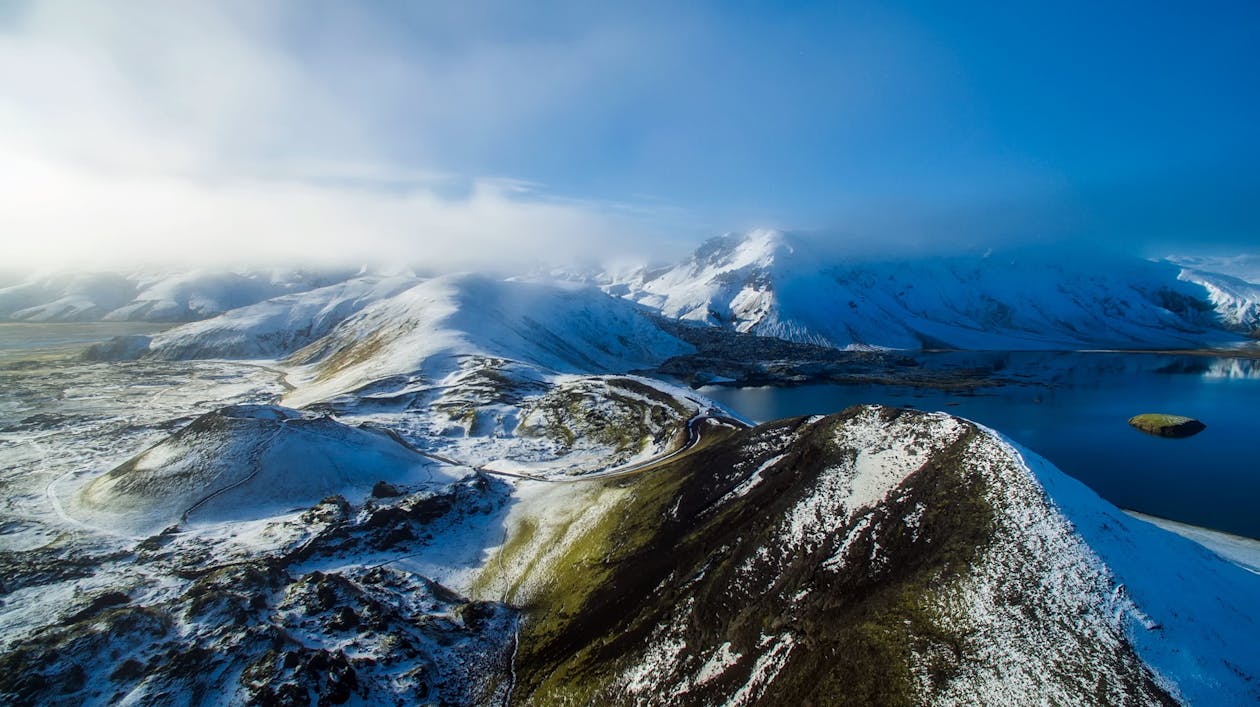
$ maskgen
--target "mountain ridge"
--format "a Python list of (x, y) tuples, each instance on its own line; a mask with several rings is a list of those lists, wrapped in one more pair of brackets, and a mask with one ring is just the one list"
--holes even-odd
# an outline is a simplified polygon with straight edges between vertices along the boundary
[(119, 321), (184, 322), (205, 319), (238, 308), (283, 295), (301, 292), (335, 283), (352, 277), (352, 271), (311, 271), (299, 269), (246, 269), (233, 270), (193, 269), (171, 271), (105, 272), (73, 271), (34, 274), (0, 288), (0, 319), (11, 321), (46, 322)]
[[(861, 406), (830, 416), (775, 421), (750, 430), (726, 432), (692, 455), (631, 483), (604, 489), (603, 514), (553, 536), (533, 524), (526, 544), (509, 543), (510, 556), (486, 567), (488, 586), (519, 586), (508, 598), (530, 608), (522, 627), (517, 689), (521, 703), (750, 704), (760, 701), (841, 704), (967, 704), (1062, 700), (1079, 704), (1211, 702), (1256, 700), (1256, 656), (1249, 646), (1256, 622), (1246, 609), (1260, 579), (1182, 540), (1133, 521), (1044, 462), (1013, 447), (998, 434), (943, 414)], [(529, 567), (530, 582), (501, 578), (502, 567)], [(1181, 578), (1172, 589), (1165, 574)]]
[(776, 231), (754, 231), (712, 238), (675, 266), (596, 278), (607, 292), (632, 300), (672, 318), (834, 348), (959, 349), (1182, 348), (1226, 343), (1240, 339), (1228, 326), (1247, 334), (1253, 329), (1260, 298), (1254, 286), (1221, 293), (1224, 276), (1196, 275), (1177, 264), (1111, 256), (1093, 263), (1040, 252), (933, 257), (909, 261), (849, 260), (831, 256), (801, 238)]
[[(732, 704), (771, 702), (890, 704), (1057, 701), (1102, 704), (1256, 700), (1255, 597), (1260, 579), (1176, 537), (1133, 520), (997, 433), (945, 414), (872, 406), (741, 429), (701, 396), (671, 383), (626, 373), (691, 349), (660, 317), (589, 286), (461, 274), (390, 284), (378, 298), (375, 284), (301, 295), (171, 331), (169, 341), (197, 342), (196, 356), (227, 350), (243, 332), (289, 331), (285, 312), (329, 311), (327, 332), (280, 363), (288, 384), (238, 390), (259, 404), (217, 408), (188, 423), (185, 406), (259, 364), (224, 362), (185, 399), (140, 385), (144, 409), (110, 419), (148, 427), (149, 448), (122, 456), (89, 425), (25, 412), (43, 440), (24, 465), (14, 503), (65, 501), (28, 551), (0, 552), (0, 620), (14, 649), (0, 658), (0, 694), (18, 703), (156, 701), (176, 690), (216, 690), (238, 701), (288, 698), (521, 703)], [(74, 394), (107, 405), (119, 379), (99, 379), (107, 365), (67, 361), (85, 371)], [(699, 272), (765, 265), (757, 249), (731, 254), (719, 248), (695, 262)], [(118, 368), (137, 380), (172, 363), (143, 356)], [(161, 660), (174, 646), (192, 647), (214, 670)], [(76, 464), (50, 464), (44, 446), (89, 447)], [(772, 257), (811, 257), (767, 239)], [(123, 653), (108, 653), (112, 634), (128, 635)]]

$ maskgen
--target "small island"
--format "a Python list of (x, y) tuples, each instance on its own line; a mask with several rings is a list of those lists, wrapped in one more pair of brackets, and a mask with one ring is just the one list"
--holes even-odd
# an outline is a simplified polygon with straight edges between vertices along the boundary
[(1129, 424), (1135, 428), (1152, 435), (1170, 438), (1184, 438), (1192, 436), (1204, 430), (1207, 426), (1202, 422), (1193, 418), (1168, 414), (1149, 413), (1136, 415), (1128, 420)]

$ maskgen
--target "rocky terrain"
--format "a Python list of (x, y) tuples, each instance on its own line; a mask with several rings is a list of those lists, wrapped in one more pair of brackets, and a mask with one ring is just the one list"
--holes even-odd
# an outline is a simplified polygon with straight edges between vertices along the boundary
[[(871, 406), (750, 426), (678, 382), (800, 382), (817, 379), (970, 387), (1010, 374), (1000, 357), (960, 354), (943, 368), (924, 367), (906, 353), (879, 350), (862, 323), (843, 341), (790, 314), (791, 290), (777, 279), (786, 242), (765, 236), (712, 242), (683, 270), (603, 286), (476, 275), (357, 277), (277, 286), (285, 292), (165, 332), (99, 344), (83, 358), (37, 357), (0, 364), (0, 631), (0, 702), (7, 704), (1014, 704), (1216, 704), (1260, 701), (1258, 576), (1172, 534), (1126, 515), (1000, 434), (944, 414)], [(876, 301), (899, 283), (880, 274), (856, 308), (899, 342), (933, 346), (964, 330), (970, 343), (1140, 341), (1159, 326), (1178, 342), (1228, 335), (1214, 307), (1191, 287), (1119, 279), (1080, 300), (1082, 278), (1068, 279), (1060, 294), (1099, 315), (977, 320), (974, 303), (951, 299), (950, 317), (906, 295), (915, 325)], [(650, 288), (698, 275), (701, 310)], [(770, 246), (773, 261), (743, 260), (758, 244)]]
[[(1246, 598), (1259, 578), (1172, 538), (1156, 537), (1050, 467), (1026, 457), (995, 433), (944, 415), (865, 406), (829, 417), (784, 420), (746, 431), (715, 427), (711, 444), (637, 479), (607, 484), (601, 512), (568, 525), (542, 525), (523, 513), (514, 531), (527, 539), (505, 545), (506, 565), (490, 564), (488, 587), (507, 566), (509, 600), (524, 607), (516, 693), (525, 704), (680, 704), (1005, 704), (1049, 701), (1085, 704), (1241, 703), (1259, 698), (1252, 677), (1257, 657), (1248, 644), (1257, 627)], [(1171, 594), (1151, 565), (1188, 582)], [(1114, 567), (1108, 564), (1133, 551), (1147, 560)], [(1236, 624), (1204, 626), (1227, 615)]]

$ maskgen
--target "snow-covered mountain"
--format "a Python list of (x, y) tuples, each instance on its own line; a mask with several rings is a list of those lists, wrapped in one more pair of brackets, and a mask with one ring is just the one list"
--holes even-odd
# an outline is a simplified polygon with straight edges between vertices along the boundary
[[(1163, 262), (1022, 252), (885, 261), (849, 261), (821, 252), (805, 239), (773, 230), (711, 238), (679, 265), (659, 269), (625, 268), (580, 278), (670, 317), (799, 342), (838, 348), (882, 348), (1045, 349), (1115, 347), (1190, 347), (1225, 343), (1260, 329), (1260, 286), (1250, 279), (1252, 260), (1180, 257)], [(317, 339), (349, 315), (420, 280), (410, 275), (385, 276), (360, 273), (260, 270), (256, 271), (199, 271), (153, 274), (66, 273), (36, 276), (0, 289), (0, 319), (19, 321), (124, 321), (189, 322), (233, 313), (203, 328), (187, 328), (152, 342), (136, 341), (103, 356), (126, 357), (148, 349), (154, 357), (199, 358), (218, 346), (222, 357), (275, 357)]]
[(609, 297), (596, 288), (577, 284), (502, 280), (479, 275), (463, 274), (433, 278), (373, 304), (339, 324), (327, 335), (295, 353), (288, 362), (307, 367), (292, 379), (299, 387), (285, 401), (298, 406), (343, 393), (391, 376), (414, 375), (435, 380), (456, 370), (461, 357), (488, 356), (526, 363), (556, 373), (608, 373), (650, 368), (669, 357), (693, 351), (692, 347), (660, 329), (641, 309), (628, 302)]
[[(119, 364), (67, 362), (11, 371), (39, 384), (51, 365), (66, 365), (77, 376), (56, 395), (44, 387), (16, 402), (17, 427), (0, 430), (6, 544), (0, 548), (0, 703), (161, 704), (172, 695), (214, 695), (224, 703), (936, 704), (1231, 704), (1257, 701), (1260, 578), (1170, 534), (1129, 517), (999, 434), (954, 417), (870, 406), (745, 428), (687, 389), (620, 372), (689, 350), (637, 306), (591, 287), (463, 276), (299, 295), (288, 307), (346, 301), (364, 305), (278, 366), (288, 372), (286, 389), (254, 362), (140, 360)], [(170, 341), (196, 341), (186, 352), (215, 354), (245, 335), (294, 326), (273, 303), (171, 331)]]
[(182, 360), (202, 358), (275, 358), (284, 356), (324, 336), (349, 316), (376, 302), (395, 295), (421, 281), (411, 276), (380, 276), (364, 275), (326, 286), (266, 299), (260, 302), (233, 309), (216, 316), (182, 325), (153, 336), (139, 335), (123, 337), (92, 347), (87, 355), (94, 360), (112, 360), (144, 357), (169, 360)]
[(791, 340), (841, 348), (883, 348), (1044, 349), (1118, 347), (1187, 347), (1238, 339), (1223, 328), (1248, 326), (1236, 311), (1256, 307), (1255, 293), (1234, 291), (1246, 304), (1213, 296), (1193, 277), (1180, 278), (1180, 266), (1137, 259), (1109, 258), (1093, 262), (1046, 254), (1018, 254), (942, 257), (913, 260), (845, 262), (821, 253), (801, 239), (777, 231), (758, 231), (743, 235), (729, 235), (707, 241), (682, 263), (663, 270), (640, 270), (632, 276), (603, 276), (601, 283), (608, 292), (634, 300), (671, 317)]
[(1249, 333), (1253, 336), (1260, 336), (1260, 284), (1256, 284), (1260, 277), (1250, 281), (1234, 276), (1197, 269), (1186, 268), (1181, 271), (1179, 278), (1202, 287), (1207, 292), (1207, 297), (1224, 323), (1236, 330)]
[[(836, 263), (782, 233), (712, 240), (679, 267), (603, 278), (601, 286), (474, 275), (253, 279), (169, 278), (142, 288), (132, 278), (84, 277), (75, 284), (0, 291), (35, 317), (147, 317), (178, 310), (196, 316), (241, 302), (213, 318), (99, 347), (90, 361), (54, 358), (4, 369), (14, 391), (0, 435), (0, 697), (4, 704), (164, 704), (180, 700), (241, 704), (1242, 704), (1260, 701), (1259, 576), (1122, 512), (997, 432), (951, 416), (872, 406), (748, 427), (689, 389), (631, 373), (676, 358), (766, 356), (767, 340), (734, 336), (734, 329), (830, 346), (1010, 348), (1201, 344), (1252, 321), (1255, 292), (1246, 281), (1167, 263), (1127, 261), (1088, 264), (999, 256), (892, 263)], [(822, 349), (770, 340), (775, 357)]]
[(1260, 657), (1254, 643), (1260, 624), (1254, 605), (1260, 577), (1220, 559), (1191, 542), (1129, 517), (1044, 461), (1012, 445), (998, 433), (947, 416), (863, 405), (832, 416), (783, 420), (740, 432), (710, 426), (702, 434), (718, 439), (689, 457), (639, 478), (628, 490), (611, 486), (563, 511), (553, 496), (515, 509), (516, 533), (528, 532), (530, 542), (506, 545), (511, 554), (486, 567), (490, 585), (517, 587), (507, 598), (532, 608), (522, 627), (516, 690), (523, 702), (598, 704), (1247, 704), (1260, 699)]
[(71, 272), (38, 274), (0, 289), (0, 320), (43, 322), (91, 321), (125, 321), (180, 322), (202, 319), (288, 293), (301, 292), (343, 280), (351, 275), (346, 272), (315, 272), (300, 270), (267, 269), (234, 271), (200, 270), (178, 272), (100, 273)]
[(1178, 255), (1171, 256), (1166, 259), (1187, 269), (1225, 275), (1243, 280), (1252, 283), (1260, 283), (1260, 253), (1252, 253), (1229, 256), (1200, 256)]
[(298, 387), (287, 399), (290, 404), (303, 405), (395, 376), (443, 377), (459, 369), (459, 360), (475, 356), (520, 362), (554, 373), (610, 373), (652, 368), (668, 358), (693, 351), (693, 347), (661, 329), (642, 308), (581, 283), (504, 279), (472, 274), (455, 274), (432, 278), (364, 276), (309, 291), (276, 297), (157, 334), (120, 337), (91, 347), (85, 356), (92, 360), (247, 358), (287, 358), (286, 365), (297, 367), (290, 379)]

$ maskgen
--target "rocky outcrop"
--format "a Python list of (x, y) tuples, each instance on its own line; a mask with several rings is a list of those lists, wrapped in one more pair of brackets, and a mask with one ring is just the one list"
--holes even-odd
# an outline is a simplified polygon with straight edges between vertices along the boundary
[(1171, 438), (1184, 438), (1192, 436), (1206, 429), (1206, 425), (1197, 419), (1176, 415), (1151, 413), (1137, 415), (1129, 419), (1128, 423), (1135, 428), (1152, 435)]

